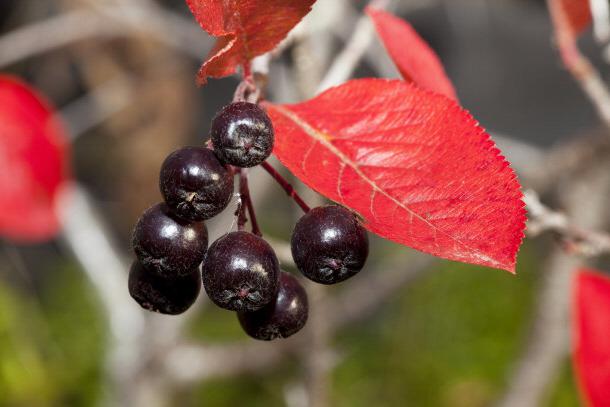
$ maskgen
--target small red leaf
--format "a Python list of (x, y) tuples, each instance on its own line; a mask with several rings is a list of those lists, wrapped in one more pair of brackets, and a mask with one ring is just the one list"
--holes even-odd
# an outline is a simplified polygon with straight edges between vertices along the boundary
[(523, 237), (525, 214), (520, 187), (515, 175), (488, 135), (469, 114), (448, 98), (424, 90), (400, 80), (360, 79), (331, 89), (311, 100), (295, 105), (267, 105), (276, 131), (275, 153), (282, 163), (305, 183), (323, 195), (356, 211), (364, 218), (366, 227), (380, 236), (440, 257), (514, 271), (516, 254)]
[(583, 31), (591, 24), (592, 18), (589, 4), (589, 0), (549, 0), (548, 5), (553, 23), (554, 27), (556, 40), (563, 60), (566, 66), (572, 66), (577, 58), (579, 53), (576, 42), (579, 34)]
[(186, 0), (189, 7), (203, 29), (213, 36), (220, 37), (198, 73), (198, 82), (201, 86), (206, 83), (208, 77), (219, 78), (233, 74), (238, 66), (247, 64), (253, 58), (272, 50), (285, 38), (288, 33), (310, 10), (316, 0)]
[(590, 7), (589, 0), (550, 0), (551, 7), (556, 7), (561, 15), (561, 18), (565, 19), (565, 26), (561, 28), (571, 31), (576, 36), (583, 32), (592, 23), (592, 17)]
[(56, 118), (53, 109), (35, 92), (25, 84), (14, 78), (0, 75), (0, 235), (13, 240), (31, 242), (46, 240), (54, 236), (59, 228), (59, 221), (56, 213), (55, 206), (58, 196), (68, 177), (68, 140), (63, 128)]
[(438, 56), (407, 22), (386, 12), (368, 6), (366, 12), (372, 19), (380, 38), (404, 79), (408, 82), (412, 82), (425, 89), (445, 95), (457, 101), (457, 96), (453, 85), (448, 77)]
[(589, 270), (583, 270), (578, 273), (576, 280), (574, 304), (573, 345), (573, 359), (579, 383), (584, 397), (592, 407), (610, 407), (610, 278), (602, 273)]

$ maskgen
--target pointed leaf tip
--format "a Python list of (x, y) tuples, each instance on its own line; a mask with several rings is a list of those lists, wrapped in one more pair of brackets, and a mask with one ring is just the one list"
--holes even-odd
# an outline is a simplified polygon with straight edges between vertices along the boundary
[(409, 23), (387, 12), (368, 6), (365, 12), (371, 17), (381, 41), (387, 50), (402, 76), (407, 82), (412, 82), (425, 89), (445, 95), (454, 100), (458, 100), (453, 84), (447, 75), (439, 57), (419, 35)]

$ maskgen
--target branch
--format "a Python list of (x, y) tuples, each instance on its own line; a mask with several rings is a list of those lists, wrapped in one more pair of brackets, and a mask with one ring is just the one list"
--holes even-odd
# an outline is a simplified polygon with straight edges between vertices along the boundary
[(144, 33), (152, 35), (158, 40), (198, 60), (205, 54), (205, 50), (211, 45), (210, 40), (195, 23), (172, 12), (162, 9), (152, 13), (139, 13), (137, 19), (127, 19), (123, 16), (124, 8), (99, 7), (102, 13), (89, 10), (78, 10), (72, 11), (18, 28), (0, 37), (0, 67), (9, 65), (24, 59), (87, 39), (94, 38), (113, 38), (134, 35)]
[(127, 393), (127, 388), (141, 367), (140, 341), (144, 332), (145, 322), (144, 313), (136, 307), (127, 293), (127, 271), (129, 266), (110, 238), (110, 234), (90, 198), (84, 190), (78, 186), (74, 186), (65, 203), (59, 207), (66, 209), (62, 216), (64, 241), (71, 250), (96, 289), (109, 321), (111, 336), (111, 342), (109, 364), (110, 377), (115, 381), (111, 384), (118, 389), (114, 396)]
[[(362, 58), (366, 52), (372, 41), (375, 33), (375, 30), (372, 23), (367, 15), (362, 15), (358, 20), (354, 28), (352, 35), (336, 58), (319, 85), (316, 94), (329, 88), (340, 84), (350, 78)], [(390, 0), (373, 0), (369, 4), (380, 9), (386, 8)]]
[[(530, 335), (510, 377), (506, 392), (496, 405), (500, 407), (540, 406), (549, 388), (556, 380), (569, 350), (569, 320), (573, 273), (582, 266), (580, 260), (558, 248), (552, 251), (541, 274), (543, 278), (539, 291)], [(609, 189), (608, 165), (602, 165), (595, 168), (570, 183), (561, 196), (570, 217), (576, 219), (583, 228), (597, 228), (605, 222), (606, 208), (605, 198)], [(530, 204), (534, 203), (534, 210), (539, 209), (530, 194)]]
[(572, 274), (579, 265), (579, 261), (573, 257), (566, 254), (559, 249), (555, 249), (549, 256), (549, 260), (541, 273), (543, 277), (540, 288), (536, 296), (537, 302), (532, 329), (529, 339), (522, 354), (519, 358), (510, 379), (507, 391), (496, 407), (514, 407), (537, 406), (542, 405), (542, 399), (550, 383), (554, 381), (560, 371), (569, 347), (568, 319)]
[(582, 54), (578, 48), (576, 35), (571, 26), (562, 2), (555, 0), (547, 0), (548, 7), (552, 17), (555, 30), (555, 35), (562, 59), (567, 69), (593, 104), (597, 111), (599, 116), (606, 126), (610, 127), (610, 93), (599, 73), (587, 58)]
[[(286, 340), (279, 340), (271, 344), (249, 341), (243, 344), (227, 345), (212, 347), (189, 343), (179, 345), (167, 351), (159, 362), (166, 371), (167, 377), (179, 384), (184, 385), (212, 377), (225, 376), (232, 376), (269, 369), (281, 362), (285, 357), (307, 347), (307, 338), (299, 334)], [(334, 311), (325, 315), (332, 334), (347, 326), (371, 316), (394, 295), (435, 261), (433, 257), (419, 254), (407, 256), (402, 252), (389, 263), (381, 265), (379, 269), (364, 270), (365, 275), (358, 276), (350, 281), (351, 285), (344, 290), (336, 297), (326, 299), (317, 307)]]
[(595, 37), (598, 42), (604, 44), (610, 40), (610, 8), (608, 0), (589, 0), (590, 7), (593, 20), (593, 25)]
[(527, 232), (529, 236), (536, 236), (546, 231), (552, 231), (558, 233), (564, 242), (567, 253), (580, 255), (590, 257), (598, 256), (606, 253), (610, 253), (610, 235), (600, 232), (583, 229), (573, 224), (565, 214), (551, 210), (540, 201), (538, 196), (533, 190), (527, 190), (524, 194), (524, 201), (527, 206), (529, 216)]

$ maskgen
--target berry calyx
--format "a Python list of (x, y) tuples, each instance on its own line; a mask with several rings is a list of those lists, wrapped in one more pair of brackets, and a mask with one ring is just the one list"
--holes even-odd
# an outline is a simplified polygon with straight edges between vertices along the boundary
[(130, 294), (143, 309), (164, 314), (174, 315), (182, 313), (192, 306), (199, 294), (201, 289), (201, 276), (199, 270), (195, 269), (183, 276), (172, 278), (163, 278), (145, 269), (140, 262), (136, 261), (132, 264), (129, 275), (128, 286)]
[(202, 269), (204, 287), (208, 295), (214, 303), (223, 308), (236, 311), (254, 311), (260, 309), (275, 299), (277, 292), (279, 280), (279, 267), (278, 260), (271, 246), (261, 238), (251, 233), (238, 231), (223, 236), (214, 242), (208, 250)]
[(173, 213), (182, 218), (193, 221), (200, 221), (212, 218), (226, 208), (230, 201), (233, 193), (233, 175), (218, 159), (212, 150), (202, 147), (184, 147), (170, 154), (164, 162), (161, 169), (159, 182), (162, 195)]
[(187, 275), (199, 266), (203, 259), (207, 248), (208, 240), (207, 230), (204, 222), (188, 222), (172, 214), (166, 203), (160, 203), (146, 210), (140, 218), (134, 230), (132, 244), (137, 257), (145, 268), (165, 277), (174, 277)]
[(252, 167), (260, 164), (266, 160), (272, 152), (274, 143), (274, 133), (272, 123), (266, 112), (256, 104), (245, 102), (236, 102), (226, 106), (216, 114), (213, 120), (211, 130), (211, 137), (215, 152), (223, 162), (239, 167)]
[(368, 234), (354, 214), (345, 208), (335, 205), (316, 207), (308, 212), (297, 222), (291, 238), (291, 247), (293, 258), (299, 270), (308, 278), (316, 282), (324, 284), (334, 284), (346, 280), (360, 271), (364, 266), (368, 253)]
[(238, 318), (241, 325), (245, 332), (250, 336), (256, 339), (269, 341), (279, 338), (286, 338), (301, 330), (306, 323), (308, 316), (308, 301), (306, 291), (294, 276), (288, 273), (282, 271), (280, 274), (280, 281), (278, 293), (275, 300), (258, 311), (238, 313)]

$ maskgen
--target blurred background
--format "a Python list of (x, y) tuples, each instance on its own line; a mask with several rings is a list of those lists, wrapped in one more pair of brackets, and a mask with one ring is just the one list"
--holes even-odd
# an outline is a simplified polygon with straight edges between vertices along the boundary
[[(517, 277), (500, 271), (435, 259), (374, 237), (366, 270), (338, 287), (307, 287), (312, 305), (308, 326), (291, 340), (256, 344), (242, 332), (235, 316), (210, 305), (204, 294), (188, 313), (175, 317), (145, 314), (129, 296), (126, 284), (132, 227), (143, 210), (160, 200), (157, 184), (158, 170), (165, 156), (181, 145), (201, 145), (207, 138), (211, 118), (218, 109), (231, 101), (238, 78), (212, 80), (203, 88), (195, 87), (195, 73), (214, 42), (196, 24), (183, 0), (0, 0), (0, 72), (17, 75), (43, 92), (59, 110), (71, 136), (73, 170), (77, 185), (64, 204), (63, 233), (45, 244), (23, 245), (0, 239), (0, 406), (229, 406), (394, 406), (398, 405), (463, 407), (490, 406), (512, 389), (531, 340), (545, 326), (536, 319), (549, 291), (544, 277), (559, 265), (576, 265), (559, 252), (556, 236), (549, 234), (526, 240), (518, 259)], [(597, 155), (586, 167), (558, 173), (545, 157), (563, 146), (604, 133), (594, 108), (563, 66), (553, 42), (551, 22), (544, 0), (399, 0), (388, 8), (409, 21), (439, 54), (463, 104), (496, 137), (521, 176), (525, 187), (535, 186), (546, 203), (562, 211), (589, 214), (593, 200), (601, 207), (608, 197), (607, 162)], [(351, 76), (399, 77), (361, 13), (365, 1), (318, 0), (313, 12), (299, 25), (270, 67), (268, 98), (281, 103), (310, 98), (355, 30), (370, 30), (370, 44)], [(267, 174), (254, 170), (251, 177), (253, 197), (264, 233), (272, 241), (285, 268), (293, 272), (286, 245), (299, 211)], [(575, 406), (580, 404), (567, 351), (561, 345), (553, 358), (539, 404), (545, 406)], [(609, 71), (589, 30), (581, 40), (581, 49), (603, 73)], [(232, 226), (234, 204), (208, 226), (213, 240)], [(595, 226), (607, 226), (608, 212), (602, 212)], [(299, 186), (309, 203), (320, 199)]]

